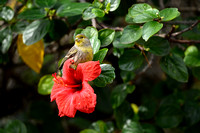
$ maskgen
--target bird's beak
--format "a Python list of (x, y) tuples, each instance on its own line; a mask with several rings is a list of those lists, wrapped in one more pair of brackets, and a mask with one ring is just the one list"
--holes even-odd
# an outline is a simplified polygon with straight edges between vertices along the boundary
[(81, 40), (79, 38), (75, 38), (75, 41), (79, 42)]

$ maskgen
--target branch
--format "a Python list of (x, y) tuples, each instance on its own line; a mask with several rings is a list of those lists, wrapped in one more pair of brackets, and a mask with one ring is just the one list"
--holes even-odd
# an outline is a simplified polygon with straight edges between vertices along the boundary
[(179, 35), (183, 33), (193, 29), (199, 22), (200, 24), (200, 20), (197, 20), (197, 21), (190, 26), (191, 27), (186, 28), (181, 31), (173, 33), (172, 36), (174, 37)]
[(181, 43), (186, 44), (184, 43), (189, 44), (196, 44), (200, 43), (200, 40), (184, 40), (174, 39), (170, 38), (169, 41), (172, 42)]
[(122, 31), (124, 29), (121, 27), (116, 27), (108, 26), (103, 23), (98, 23), (100, 22), (96, 21), (99, 26), (103, 28), (107, 28), (119, 31)]
[(164, 9), (165, 8), (163, 0), (159, 0), (159, 4), (161, 9)]
[(91, 18), (92, 26), (96, 28), (97, 27), (97, 23), (95, 18), (93, 18), (92, 20)]

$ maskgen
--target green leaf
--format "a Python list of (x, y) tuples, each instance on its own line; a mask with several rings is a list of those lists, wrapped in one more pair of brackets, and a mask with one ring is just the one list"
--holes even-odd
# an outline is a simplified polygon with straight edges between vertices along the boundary
[(146, 123), (142, 123), (142, 125), (141, 125), (144, 133), (164, 133), (164, 131), (160, 128), (158, 128), (158, 127), (151, 124)]
[(92, 4), (92, 6), (98, 8), (102, 8), (103, 4), (100, 2), (98, 1), (100, 0), (94, 0)]
[(86, 129), (84, 130), (83, 130), (79, 133), (100, 133), (92, 129)]
[(126, 44), (122, 44), (120, 40), (121, 36), (122, 36), (122, 32), (116, 32), (115, 35), (113, 43), (113, 46), (116, 48), (126, 48), (134, 46), (134, 43)]
[(93, 123), (92, 124), (92, 128), (96, 130), (94, 131), (97, 131), (99, 133), (107, 133), (107, 129), (108, 131), (106, 124), (101, 120), (98, 121)]
[(187, 125), (193, 125), (200, 121), (200, 107), (198, 103), (187, 101), (184, 105), (183, 109), (185, 116), (185, 121)]
[(154, 36), (152, 37), (146, 42), (144, 44), (145, 49), (154, 54), (159, 56), (163, 56), (168, 54), (170, 50), (170, 46), (168, 40), (165, 39), (160, 37)]
[(108, 49), (106, 48), (104, 48), (100, 50), (94, 55), (93, 61), (98, 61), (99, 60), (101, 64), (104, 59), (108, 51)]
[(156, 101), (152, 98), (147, 97), (149, 98), (145, 99), (141, 106), (139, 106), (139, 112), (138, 113), (141, 120), (147, 120), (153, 118), (153, 117), (155, 114), (157, 109), (157, 105)]
[(132, 71), (133, 72), (121, 70), (120, 73), (120, 75), (122, 79), (125, 83), (131, 81), (129, 80), (133, 80), (135, 77), (135, 73)]
[(27, 129), (25, 125), (25, 124), (18, 120), (13, 120), (9, 122), (8, 122), (5, 128), (8, 133), (27, 133)]
[(101, 74), (98, 76), (100, 77), (98, 77), (93, 81), (96, 86), (100, 87), (104, 87), (108, 84), (112, 83), (115, 77), (115, 73), (114, 71), (115, 69), (109, 64), (102, 64), (100, 65), (101, 67)]
[(111, 98), (112, 108), (114, 109), (118, 107), (122, 104), (125, 99), (127, 95), (126, 88), (127, 88), (127, 84), (123, 84), (116, 86), (112, 92), (111, 94)]
[(70, 3), (72, 2), (65, 4), (58, 8), (57, 13), (58, 16), (63, 17), (68, 17), (72, 16), (81, 15), (84, 9), (86, 9), (89, 5), (89, 3)]
[(166, 8), (160, 11), (160, 16), (163, 22), (164, 21), (169, 21), (179, 16), (180, 14), (180, 13), (177, 8)]
[(46, 14), (44, 10), (45, 9), (28, 9), (24, 11), (17, 16), (18, 19), (20, 19), (33, 20), (40, 19), (46, 16)]
[(134, 23), (142, 23), (151, 21), (156, 18), (158, 18), (159, 12), (159, 10), (155, 9), (154, 9), (149, 5), (145, 3), (141, 4), (136, 4), (134, 5), (130, 8), (129, 9), (128, 13)]
[(144, 133), (142, 128), (140, 124), (134, 121), (131, 121), (130, 119), (128, 120), (127, 120), (123, 127), (122, 132), (123, 133)]
[(107, 46), (112, 43), (113, 40), (115, 35), (115, 31), (111, 29), (103, 29), (99, 31), (99, 38), (101, 42), (101, 47), (103, 47)]
[(142, 54), (139, 50), (135, 49), (127, 49), (129, 50), (125, 50), (124, 54), (121, 56), (118, 63), (119, 63), (119, 68), (122, 70), (131, 71), (135, 70), (141, 66), (143, 62), (144, 58)]
[(179, 106), (171, 105), (164, 105), (166, 106), (161, 106), (158, 111), (158, 114), (156, 116), (156, 124), (160, 126), (162, 128), (173, 128), (178, 126), (181, 122), (183, 118), (183, 113), (180, 108)]
[(1, 0), (0, 3), (0, 5), (3, 5), (7, 3), (7, 0)]
[(160, 30), (163, 26), (163, 24), (156, 21), (151, 21), (149, 22), (148, 22), (143, 25), (142, 34), (142, 38), (146, 41), (152, 36)]
[(170, 55), (166, 56), (165, 56), (161, 58), (160, 63), (161, 69), (166, 73), (172, 78), (180, 82), (187, 82), (188, 80), (188, 71), (185, 64), (184, 63), (181, 57), (180, 57), (176, 55), (168, 56)]
[(98, 8), (93, 8), (92, 11), (93, 15), (94, 13), (96, 17), (104, 17), (105, 13), (104, 11)]
[(50, 27), (50, 21), (48, 20), (35, 20), (37, 21), (33, 21), (30, 25), (28, 25), (23, 33), (23, 43), (27, 44), (25, 45), (30, 45), (35, 43), (42, 39), (46, 34), (48, 31)]
[(200, 67), (196, 67), (192, 68), (192, 73), (196, 78), (200, 80)]
[(99, 39), (98, 38), (98, 30), (97, 32), (96, 28), (88, 26), (89, 27), (85, 27), (87, 28), (83, 30), (82, 31), (81, 33), (85, 35), (89, 39), (91, 44), (93, 48), (93, 54), (95, 54), (99, 51), (101, 43)]
[(110, 5), (110, 10), (108, 11), (112, 11), (111, 12), (116, 10), (119, 6), (120, 2), (120, 0), (105, 0), (104, 3), (104, 4), (106, 8), (109, 3)]
[(200, 54), (197, 47), (195, 46), (190, 46), (186, 49), (185, 54), (184, 61), (186, 65), (193, 67), (199, 67), (200, 65)]
[(93, 38), (98, 38), (98, 32), (96, 28), (89, 26), (85, 28), (81, 33), (85, 35), (86, 36), (88, 37), (86, 38), (90, 38), (88, 39)]
[(50, 94), (54, 83), (52, 75), (46, 75), (41, 78), (40, 79), (39, 83), (38, 84), (38, 93), (42, 95), (49, 95)]
[(29, 23), (26, 21), (17, 21), (13, 27), (12, 26), (12, 31), (18, 33), (22, 34), (25, 29), (28, 25)]
[(40, 7), (42, 8), (47, 7), (49, 8), (54, 6), (56, 4), (57, 0), (35, 0), (35, 4)]
[[(132, 109), (130, 105), (127, 101), (124, 101), (119, 107), (114, 110), (114, 114), (116, 121), (116, 123), (119, 129), (125, 128), (123, 126), (127, 121), (128, 120), (133, 118), (134, 114)], [(132, 131), (131, 133), (133, 133)]]
[(142, 35), (142, 28), (139, 27), (141, 26), (135, 25), (129, 25), (125, 27), (123, 31), (122, 35), (120, 39), (120, 42), (123, 44), (129, 44), (134, 42), (138, 40)]
[(92, 14), (92, 9), (93, 11), (94, 7), (89, 6), (91, 7), (89, 7), (83, 11), (83, 12), (82, 16), (83, 20), (89, 20), (96, 17), (96, 16), (93, 12)]
[(10, 21), (14, 16), (14, 11), (12, 10), (13, 9), (7, 6), (2, 6), (4, 7), (0, 7), (0, 21), (2, 19), (6, 21)]
[(7, 53), (7, 52), (9, 49), (11, 45), (12, 41), (12, 32), (10, 28), (11, 27), (7, 27), (0, 30), (0, 50), (3, 54)]

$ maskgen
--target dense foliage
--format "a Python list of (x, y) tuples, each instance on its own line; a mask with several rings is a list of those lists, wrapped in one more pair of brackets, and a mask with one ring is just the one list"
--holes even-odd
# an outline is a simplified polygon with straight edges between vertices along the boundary
[[(60, 132), (103, 133), (176, 133), (198, 133), (200, 129), (200, 45), (200, 21), (198, 16), (200, 6), (198, 0), (190, 1), (189, 0), (176, 2), (169, 0), (153, 0), (146, 2), (142, 0), (139, 1), (123, 0), (35, 0), (0, 0), (0, 98), (1, 102), (0, 121), (0, 133), (56, 133)], [(94, 57), (93, 61), (100, 61), (101, 65), (101, 73), (98, 78), (89, 82), (97, 96), (97, 104), (95, 110), (92, 114), (77, 113), (75, 118), (59, 117), (57, 108), (55, 103), (50, 102), (50, 95), (53, 84), (53, 78), (51, 74), (57, 72), (58, 65), (64, 56), (74, 43), (74, 36), (80, 33), (86, 35), (89, 39), (93, 48)], [(188, 5), (188, 10), (182, 9), (184, 5)]]

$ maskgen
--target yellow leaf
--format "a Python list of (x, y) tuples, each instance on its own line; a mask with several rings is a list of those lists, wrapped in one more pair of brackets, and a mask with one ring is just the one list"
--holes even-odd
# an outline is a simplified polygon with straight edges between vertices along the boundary
[(16, 6), (17, 0), (9, 0), (7, 4), (7, 6), (8, 6), (14, 10), (15, 6)]
[(17, 47), (19, 55), (20, 55), (25, 63), (32, 69), (36, 72), (39, 73), (43, 63), (44, 51), (44, 45), (42, 40), (39, 41), (33, 44), (28, 46), (24, 44), (22, 38), (22, 34), (19, 34), (18, 36), (17, 43)]
[(132, 103), (131, 102), (131, 106), (135, 114), (137, 114), (139, 110), (138, 106), (136, 104)]

